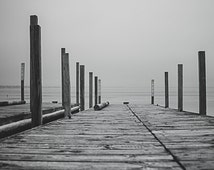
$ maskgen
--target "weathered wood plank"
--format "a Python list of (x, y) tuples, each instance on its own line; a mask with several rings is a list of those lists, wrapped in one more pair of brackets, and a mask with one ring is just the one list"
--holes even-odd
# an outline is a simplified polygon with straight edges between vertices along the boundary
[(137, 115), (141, 120), (145, 126), (147, 126), (152, 132), (170, 151), (174, 155), (175, 155), (182, 165), (187, 169), (214, 169), (214, 163), (213, 165), (214, 155), (214, 117), (208, 117), (190, 113), (186, 112), (179, 112), (175, 110), (162, 108), (160, 107), (147, 105), (143, 107), (140, 105), (132, 105), (131, 108)]
[(192, 114), (150, 105), (132, 105), (130, 106), (139, 119), (124, 105), (111, 105), (105, 109), (96, 112), (91, 109), (72, 116), (71, 119), (61, 119), (33, 129), (13, 136), (0, 141), (0, 169), (20, 169), (127, 169), (182, 169), (181, 165), (187, 169), (214, 169), (214, 160), (214, 118)]
[[(14, 105), (10, 106), (0, 107), (0, 126), (3, 125), (13, 122), (15, 122), (24, 119), (31, 118), (30, 109), (30, 104), (26, 104), (22, 105)], [(61, 104), (55, 103), (43, 103), (42, 106), (43, 114), (45, 114), (59, 110), (63, 109), (62, 108)]]
[[(166, 169), (180, 169), (179, 165), (173, 160), (172, 156), (167, 153), (163, 147), (151, 134), (124, 105), (111, 105), (105, 109), (96, 112), (91, 109), (83, 111), (76, 115), (72, 115), (71, 119), (62, 119), (13, 136), (0, 141), (0, 166), (14, 169), (18, 167), (25, 169), (33, 167), (33, 168), (44, 169), (65, 169), (69, 167), (69, 169), (82, 169), (82, 167), (90, 169), (122, 169), (143, 168)], [(49, 162), (53, 163), (51, 166)]]
[(93, 162), (53, 162), (35, 161), (37, 162), (31, 161), (21, 161), (23, 162), (17, 161), (0, 161), (0, 167), (6, 169), (16, 169), (14, 170), (21, 169), (33, 169), (31, 170), (40, 169), (51, 170), (55, 169), (64, 170), (69, 170), (73, 169), (77, 170), (82, 169), (91, 169), (100, 170), (104, 169), (113, 170), (118, 169), (116, 170), (135, 169), (149, 169), (146, 167), (150, 167), (152, 169), (166, 170), (171, 169), (176, 170), (180, 170), (180, 168), (173, 163), (175, 162), (168, 162), (170, 161), (164, 162), (165, 161), (160, 162), (156, 161), (151, 161), (144, 163), (113, 163), (101, 162), (97, 163)]

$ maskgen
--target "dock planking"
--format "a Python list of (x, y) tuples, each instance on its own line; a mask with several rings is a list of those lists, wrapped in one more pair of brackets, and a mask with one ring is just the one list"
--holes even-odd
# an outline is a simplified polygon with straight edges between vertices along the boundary
[[(30, 104), (28, 103), (29, 104), (17, 105), (12, 105), (8, 106), (0, 107), (0, 126), (3, 125), (14, 122), (21, 120), (26, 119), (31, 117), (30, 110)], [(42, 109), (44, 114), (56, 111), (62, 109), (62, 108), (61, 104), (55, 103), (43, 103)]]
[(100, 111), (95, 111), (91, 109), (72, 115), (72, 119), (61, 119), (0, 140), (0, 168), (3, 169), (213, 169), (214, 167), (214, 135), (214, 118), (176, 111), (171, 109), (167, 109), (151, 105), (113, 105), (110, 106)]
[(214, 117), (205, 116), (193, 113), (185, 112), (179, 112), (175, 110), (171, 109), (167, 109), (156, 106), (148, 105), (144, 107), (141, 105), (131, 105), (130, 107), (132, 111), (136, 114), (145, 126), (151, 130), (151, 131), (164, 145), (179, 161), (186, 169), (214, 169)]

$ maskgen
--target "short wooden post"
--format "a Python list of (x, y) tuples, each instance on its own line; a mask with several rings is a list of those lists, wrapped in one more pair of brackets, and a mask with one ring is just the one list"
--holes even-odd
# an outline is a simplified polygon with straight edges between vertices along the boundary
[(64, 53), (62, 57), (62, 80), (63, 80), (62, 84), (63, 94), (64, 92), (63, 96), (63, 100), (64, 104), (63, 106), (65, 110), (65, 118), (66, 116), (70, 118), (71, 118), (71, 106), (70, 89), (70, 81), (69, 64), (69, 55), (68, 53)]
[(182, 64), (178, 64), (178, 111), (183, 111), (183, 66)]
[(151, 83), (151, 104), (154, 104), (154, 80), (152, 78)]
[(21, 63), (21, 101), (24, 101), (24, 84), (25, 70), (25, 63)]
[(81, 111), (85, 110), (85, 66), (84, 65), (80, 65), (80, 109)]
[(199, 69), (199, 114), (204, 115), (206, 115), (206, 70), (205, 55), (205, 51), (199, 51), (198, 53)]
[(62, 88), (62, 105), (64, 109), (64, 89), (63, 82), (64, 84), (63, 75), (63, 57), (65, 53), (65, 48), (61, 48), (61, 74)]
[(30, 109), (32, 117), (32, 127), (34, 127), (42, 124), (42, 88), (41, 69), (41, 28), (38, 24), (38, 19), (36, 15), (32, 15), (31, 17), (30, 15)]
[(168, 72), (165, 72), (165, 108), (168, 108), (169, 106), (169, 91), (168, 78)]
[(101, 79), (99, 79), (98, 82), (98, 103), (101, 104)]
[(79, 105), (79, 62), (76, 62), (76, 104)]
[(94, 86), (95, 89), (93, 90), (95, 91), (94, 96), (94, 101), (95, 99), (94, 105), (97, 105), (98, 103), (98, 78), (96, 75), (95, 77), (94, 81), (95, 79)]
[(89, 108), (93, 107), (93, 72), (89, 72)]

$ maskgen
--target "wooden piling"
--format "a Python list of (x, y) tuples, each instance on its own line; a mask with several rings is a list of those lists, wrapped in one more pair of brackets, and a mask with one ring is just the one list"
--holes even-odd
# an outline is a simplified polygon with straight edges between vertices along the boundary
[(168, 72), (165, 72), (165, 108), (168, 108), (169, 106), (169, 91), (168, 78)]
[(95, 100), (94, 105), (96, 105), (98, 104), (98, 77), (96, 76), (95, 75), (94, 82), (95, 80), (94, 85), (94, 92), (95, 90), (94, 97), (94, 102)]
[(63, 96), (63, 100), (64, 104), (63, 107), (65, 110), (65, 117), (67, 117), (71, 118), (71, 106), (70, 89), (70, 81), (69, 64), (69, 55), (68, 53), (64, 53), (62, 57), (62, 80), (63, 80), (62, 84), (63, 94), (64, 92)]
[(178, 64), (178, 111), (183, 111), (183, 64)]
[(79, 62), (76, 62), (76, 104), (79, 105)]
[(151, 104), (154, 104), (154, 80), (152, 78), (151, 83)]
[(31, 15), (30, 18), (30, 26), (33, 26), (38, 25), (38, 17), (35, 15)]
[(26, 100), (24, 98), (24, 84), (25, 70), (25, 63), (21, 63), (21, 101), (22, 101)]
[(84, 65), (80, 65), (80, 109), (81, 111), (85, 110), (85, 66)]
[(62, 105), (64, 109), (64, 90), (63, 81), (64, 83), (63, 76), (63, 56), (65, 53), (65, 48), (61, 48), (61, 74), (62, 88)]
[(205, 51), (200, 51), (198, 52), (199, 74), (199, 114), (204, 115), (206, 115), (206, 70), (205, 55)]
[(32, 127), (34, 127), (42, 124), (42, 89), (41, 70), (41, 29), (39, 25), (38, 24), (38, 19), (36, 15), (32, 15), (34, 16), (30, 16), (30, 109), (32, 116)]
[(89, 72), (89, 108), (93, 107), (93, 72)]
[(98, 82), (98, 103), (101, 104), (101, 79), (99, 79)]

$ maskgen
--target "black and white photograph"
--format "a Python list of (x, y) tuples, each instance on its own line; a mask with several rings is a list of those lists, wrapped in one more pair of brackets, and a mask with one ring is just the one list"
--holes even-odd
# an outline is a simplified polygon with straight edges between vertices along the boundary
[(0, 170), (214, 170), (214, 24), (214, 0), (0, 0), (0, 147)]

